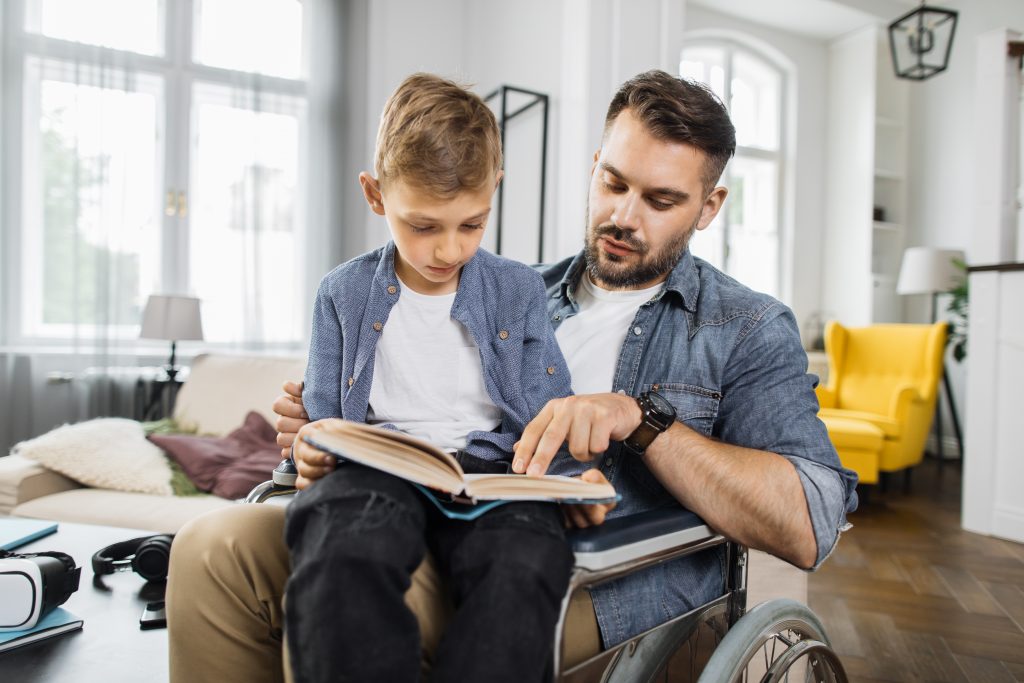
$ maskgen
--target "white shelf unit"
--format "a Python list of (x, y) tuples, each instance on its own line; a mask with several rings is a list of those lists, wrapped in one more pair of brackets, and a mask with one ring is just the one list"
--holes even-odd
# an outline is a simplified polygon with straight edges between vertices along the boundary
[(826, 168), (826, 217), (823, 244), (823, 267), (822, 309), (832, 312), (843, 324), (856, 326), (903, 320), (902, 302), (894, 290), (906, 238), (907, 212), (907, 146), (908, 92), (906, 83), (894, 77), (885, 32), (879, 27), (870, 27), (839, 38), (830, 45), (828, 137)]

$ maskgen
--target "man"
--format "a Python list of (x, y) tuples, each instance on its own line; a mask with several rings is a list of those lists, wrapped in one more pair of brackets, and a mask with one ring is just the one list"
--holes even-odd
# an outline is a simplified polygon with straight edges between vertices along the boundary
[[(793, 314), (778, 301), (749, 290), (693, 256), (685, 249), (693, 232), (709, 226), (728, 194), (717, 182), (735, 147), (734, 129), (722, 104), (703, 87), (653, 70), (624, 83), (609, 106), (601, 148), (595, 155), (588, 201), (586, 244), (583, 253), (542, 270), (548, 289), (548, 312), (571, 372), (575, 396), (551, 401), (526, 428), (515, 454), (514, 470), (534, 475), (542, 472), (564, 441), (575, 458), (597, 464), (590, 476), (609, 478), (623, 498), (615, 510), (599, 506), (567, 513), (578, 526), (678, 503), (686, 506), (725, 536), (776, 555), (804, 569), (816, 567), (829, 554), (845, 525), (845, 512), (855, 508), (855, 475), (841, 467), (817, 414), (817, 405)], [(246, 662), (245, 675), (273, 681), (280, 673), (280, 598), (288, 568), (281, 532), (283, 514), (263, 505), (210, 515), (184, 529), (175, 542), (168, 599), (173, 680), (214, 674), (223, 658)], [(715, 597), (723, 591), (723, 550), (715, 548), (610, 582), (574, 598), (570, 611), (568, 662), (577, 661)], [(405, 598), (419, 618), (427, 658), (446, 609), (434, 574), (425, 566)], [(302, 487), (331, 471), (333, 461), (299, 440), (294, 448)], [(300, 401), (278, 400), (282, 446), (289, 446), (304, 420)], [(191, 601), (181, 592), (186, 585), (196, 593)]]

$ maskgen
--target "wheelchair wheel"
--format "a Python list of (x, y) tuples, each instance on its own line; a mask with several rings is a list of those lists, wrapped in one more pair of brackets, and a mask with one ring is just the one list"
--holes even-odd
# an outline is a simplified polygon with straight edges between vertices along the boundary
[(847, 677), (837, 656), (832, 650), (824, 629), (816, 615), (803, 604), (787, 599), (779, 599), (758, 605), (739, 620), (729, 631), (713, 654), (697, 683), (746, 683), (750, 681), (772, 682), (792, 680), (819, 683), (846, 683)]

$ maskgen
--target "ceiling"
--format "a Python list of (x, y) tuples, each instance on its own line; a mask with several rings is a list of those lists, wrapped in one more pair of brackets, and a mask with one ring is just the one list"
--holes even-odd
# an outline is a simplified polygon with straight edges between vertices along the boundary
[(913, 7), (913, 0), (772, 0), (768, 2), (764, 0), (688, 0), (692, 4), (749, 21), (774, 27), (793, 33), (824, 40), (829, 40), (872, 23), (887, 23)]

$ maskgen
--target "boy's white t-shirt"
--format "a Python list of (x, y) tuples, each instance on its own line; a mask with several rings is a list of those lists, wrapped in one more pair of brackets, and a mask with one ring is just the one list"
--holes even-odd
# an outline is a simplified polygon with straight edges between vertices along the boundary
[(401, 294), (391, 311), (376, 348), (367, 419), (367, 423), (391, 423), (404, 432), (427, 440), (445, 450), (457, 450), (465, 447), (467, 434), (476, 430), (491, 431), (501, 423), (501, 413), (487, 394), (478, 347), (465, 327), (449, 316), (456, 294), (426, 295), (416, 292), (403, 283)]
[(615, 370), (626, 335), (635, 333), (631, 326), (640, 306), (655, 296), (664, 286), (664, 282), (642, 290), (614, 291), (605, 290), (594, 283), (585, 272), (575, 296), (580, 310), (576, 315), (565, 320), (556, 331), (556, 338), (570, 370), (572, 388), (575, 394), (603, 393), (612, 391)]

